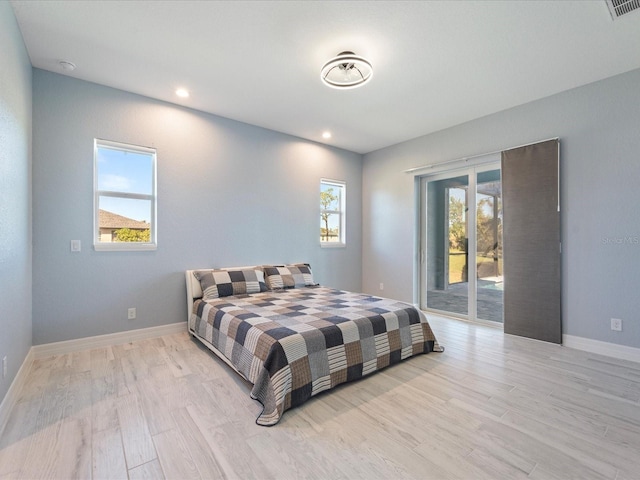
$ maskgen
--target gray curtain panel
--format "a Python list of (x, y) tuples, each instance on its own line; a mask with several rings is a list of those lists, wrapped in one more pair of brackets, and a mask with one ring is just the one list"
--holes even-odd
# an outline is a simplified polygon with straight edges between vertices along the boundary
[(559, 140), (556, 139), (516, 148), (502, 152), (503, 222), (504, 274), (504, 332), (554, 343), (562, 344), (561, 291), (560, 214), (559, 209)]

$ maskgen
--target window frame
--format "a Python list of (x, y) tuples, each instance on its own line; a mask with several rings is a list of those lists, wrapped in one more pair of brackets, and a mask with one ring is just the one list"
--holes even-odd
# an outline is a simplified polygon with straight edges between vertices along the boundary
[[(93, 162), (94, 172), (94, 183), (93, 187), (94, 195), (93, 222), (93, 246), (96, 251), (152, 251), (157, 250), (157, 151), (153, 148), (94, 138), (94, 158)], [(99, 213), (100, 197), (107, 197), (138, 200), (147, 200), (151, 202), (150, 215), (150, 242), (100, 242), (100, 236)], [(150, 155), (152, 160), (152, 189), (151, 194), (142, 194), (98, 189), (98, 149), (108, 149), (139, 154)]]
[(320, 204), (320, 214), (326, 213), (339, 215), (339, 241), (328, 241), (322, 240), (322, 236), (320, 233), (320, 246), (323, 248), (342, 248), (346, 247), (346, 206), (347, 186), (345, 181), (336, 180), (325, 178), (320, 178), (320, 192), (322, 192), (324, 186), (326, 185), (339, 188), (341, 191), (338, 210), (331, 210), (323, 209)]

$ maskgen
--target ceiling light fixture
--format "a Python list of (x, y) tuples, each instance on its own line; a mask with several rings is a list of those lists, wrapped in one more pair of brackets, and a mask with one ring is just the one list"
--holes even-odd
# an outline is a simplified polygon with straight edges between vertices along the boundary
[(59, 61), (59, 64), (63, 70), (67, 71), (71, 71), (75, 70), (76, 66), (74, 63), (67, 61)]
[(329, 131), (326, 131), (322, 133), (322, 137), (325, 139), (327, 139), (331, 138), (332, 135), (331, 134)]
[(363, 57), (357, 55), (349, 51), (344, 51), (339, 54), (327, 62), (321, 69), (321, 79), (329, 87), (340, 89), (352, 89), (363, 85), (372, 79), (373, 69), (371, 63)]
[(181, 88), (176, 90), (176, 95), (182, 98), (186, 98), (189, 97), (189, 92), (185, 89)]

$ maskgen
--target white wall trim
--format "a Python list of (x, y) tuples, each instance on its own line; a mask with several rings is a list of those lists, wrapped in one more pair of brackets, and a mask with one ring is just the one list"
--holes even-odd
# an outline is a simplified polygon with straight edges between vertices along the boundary
[(145, 339), (183, 332), (187, 332), (187, 322), (176, 323), (140, 329), (70, 340), (33, 346), (32, 349), (36, 359), (54, 355), (65, 354), (78, 351), (117, 345)]
[(640, 348), (631, 347), (617, 344), (564, 334), (563, 337), (563, 345), (567, 347), (590, 352), (628, 361), (640, 362)]
[(13, 381), (0, 405), (0, 436), (1, 436), (8, 421), (11, 412), (18, 399), (31, 368), (34, 358), (33, 347), (31, 347), (16, 376)]

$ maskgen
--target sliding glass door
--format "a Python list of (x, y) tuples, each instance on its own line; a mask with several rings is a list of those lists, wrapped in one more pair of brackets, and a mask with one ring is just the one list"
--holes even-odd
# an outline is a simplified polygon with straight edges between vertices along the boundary
[(475, 260), (476, 278), (476, 315), (478, 319), (503, 322), (503, 289), (504, 285), (503, 270), (502, 217), (502, 193), (500, 169), (493, 169), (476, 173), (476, 210), (475, 214), (476, 250)]
[(422, 251), (427, 254), (423, 266), (425, 270), (426, 290), (423, 288), (423, 308), (438, 310), (467, 316), (469, 311), (468, 254), (468, 239), (469, 225), (468, 208), (469, 176), (465, 174), (456, 176), (436, 176), (426, 181), (426, 248)]
[(466, 318), (503, 322), (502, 288), (503, 284), (502, 261), (502, 210), (500, 172), (499, 165), (491, 164), (422, 178), (421, 286), (421, 308), (428, 309)]

